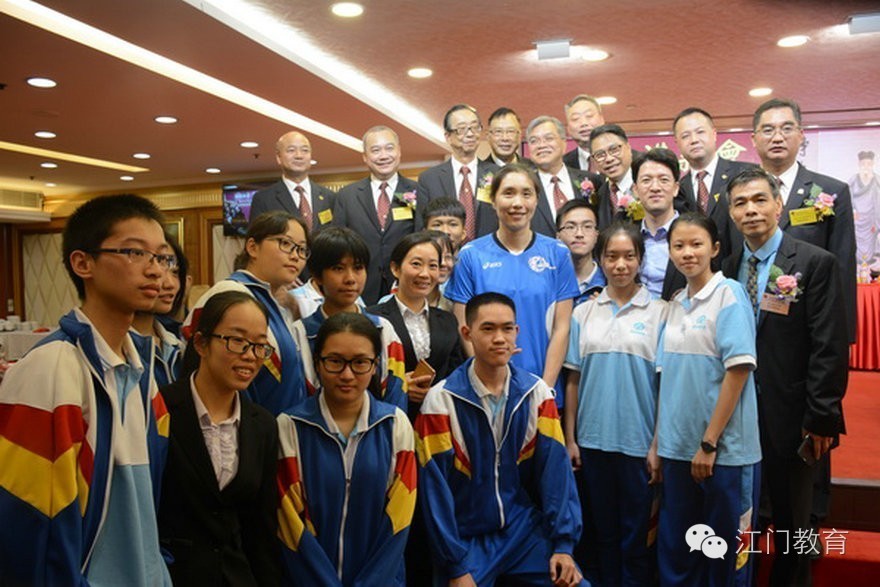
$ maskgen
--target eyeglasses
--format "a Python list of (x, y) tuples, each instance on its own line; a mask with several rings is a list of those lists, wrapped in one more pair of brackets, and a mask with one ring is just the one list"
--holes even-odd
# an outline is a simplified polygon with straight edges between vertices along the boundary
[(291, 240), (283, 237), (269, 237), (264, 240), (272, 240), (277, 242), (279, 247), (280, 251), (288, 255), (294, 252), (302, 259), (307, 260), (310, 255), (310, 250), (308, 247), (299, 245)]
[(591, 154), (591, 156), (595, 161), (600, 162), (604, 161), (608, 157), (617, 157), (621, 152), (623, 148), (623, 144), (616, 144), (603, 151), (598, 151)]
[(582, 223), (578, 224), (572, 223), (567, 223), (560, 227), (559, 231), (568, 234), (576, 234), (579, 230), (587, 234), (591, 232), (596, 230), (596, 225), (592, 223)]
[(542, 136), (535, 136), (535, 135), (528, 137), (528, 141), (527, 141), (530, 146), (537, 146), (543, 144), (552, 144), (556, 142), (562, 140), (560, 136), (556, 134), (546, 134)]
[(637, 181), (639, 186), (647, 188), (653, 185), (656, 180), (662, 188), (666, 188), (671, 186), (675, 183), (671, 176), (660, 176), (656, 177), (650, 176), (641, 176)]
[(763, 137), (769, 139), (773, 137), (778, 131), (784, 137), (789, 137), (795, 134), (800, 129), (799, 125), (792, 123), (786, 123), (780, 126), (766, 125), (759, 128), (757, 132), (759, 134)]
[(323, 356), (318, 359), (326, 372), (333, 374), (337, 374), (343, 372), (347, 365), (351, 370), (354, 374), (367, 374), (375, 365), (378, 359), (361, 357), (350, 359), (345, 359), (335, 356)]
[(481, 132), (483, 128), (481, 124), (477, 123), (464, 126), (459, 126), (455, 128), (447, 131), (454, 134), (460, 138), (466, 136), (470, 132), (477, 134)]
[(496, 138), (509, 137), (513, 138), (519, 135), (521, 131), (517, 129), (511, 128), (504, 129), (498, 128), (488, 130), (490, 135)]
[(210, 336), (225, 341), (225, 345), (228, 351), (236, 354), (243, 355), (252, 349), (255, 357), (259, 360), (264, 360), (270, 358), (276, 349), (271, 344), (265, 343), (256, 343), (239, 336), (211, 334)]
[(107, 253), (125, 255), (131, 264), (142, 266), (147, 265), (154, 261), (164, 270), (172, 270), (178, 268), (178, 260), (176, 256), (172, 254), (159, 254), (140, 248), (100, 248), (89, 251), (92, 254)]

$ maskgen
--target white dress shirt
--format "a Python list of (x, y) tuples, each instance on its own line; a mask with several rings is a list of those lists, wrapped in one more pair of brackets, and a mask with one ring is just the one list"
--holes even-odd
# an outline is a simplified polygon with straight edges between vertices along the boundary
[(219, 486), (221, 490), (225, 488), (237, 474), (238, 464), (238, 430), (240, 422), (240, 399), (237, 391), (235, 395), (232, 416), (222, 422), (216, 424), (212, 422), (209, 414), (196, 389), (195, 380), (195, 373), (190, 378), (190, 386), (197, 417)]
[[(386, 193), (389, 199), (389, 203), (393, 206), (393, 199), (398, 181), (398, 174), (395, 173), (392, 177), (383, 182), (387, 184)], [(384, 180), (379, 180), (371, 176), (371, 189), (374, 206), (378, 211), (378, 202), (380, 195), (380, 187)]]
[(461, 168), (466, 166), (469, 170), (468, 178), (475, 198), (479, 187), (478, 182), (478, 161), (476, 157), (468, 164), (464, 165), (453, 157), (449, 159), (452, 165), (455, 193), (448, 196), (458, 198), (463, 180), (463, 176), (461, 173)]
[(554, 196), (554, 187), (553, 178), (558, 176), (559, 180), (558, 184), (567, 201), (574, 199), (574, 192), (570, 176), (565, 165), (563, 165), (557, 174), (551, 174), (538, 170), (538, 174), (544, 190), (545, 195), (550, 206), (549, 205), (554, 222), (556, 218), (556, 210)]

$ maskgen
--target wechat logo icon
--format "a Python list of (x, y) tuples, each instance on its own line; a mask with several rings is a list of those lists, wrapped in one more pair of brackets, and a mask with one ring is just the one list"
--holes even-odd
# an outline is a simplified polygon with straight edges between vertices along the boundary
[(686, 543), (690, 548), (690, 552), (697, 550), (702, 552), (705, 556), (711, 559), (722, 559), (727, 552), (728, 546), (725, 540), (715, 535), (714, 531), (710, 526), (703, 524), (695, 524), (688, 529), (685, 536)]

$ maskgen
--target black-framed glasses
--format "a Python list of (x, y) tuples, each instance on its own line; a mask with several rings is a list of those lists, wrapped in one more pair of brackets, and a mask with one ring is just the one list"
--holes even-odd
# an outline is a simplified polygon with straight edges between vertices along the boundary
[(567, 223), (560, 227), (560, 232), (574, 234), (580, 231), (586, 234), (590, 233), (596, 230), (597, 226), (592, 223), (586, 222), (584, 223)]
[(89, 251), (90, 254), (109, 253), (114, 254), (118, 254), (126, 256), (131, 264), (144, 266), (154, 261), (165, 270), (172, 270), (178, 268), (178, 258), (173, 254), (164, 254), (154, 253), (145, 249), (129, 247), (130, 248), (100, 248)]
[(623, 144), (616, 144), (603, 151), (600, 151), (592, 153), (591, 156), (595, 161), (600, 162), (604, 161), (608, 156), (613, 157), (618, 156), (621, 152), (623, 148)]
[(469, 125), (462, 125), (450, 130), (449, 132), (454, 134), (460, 138), (466, 136), (470, 132), (477, 134), (481, 133), (483, 128), (481, 124), (477, 123), (474, 123)]
[(230, 352), (241, 355), (246, 354), (249, 350), (253, 349), (254, 356), (259, 360), (264, 360), (270, 358), (276, 349), (271, 344), (265, 343), (256, 343), (240, 336), (212, 334), (210, 336), (224, 341), (226, 347)]
[(348, 365), (354, 374), (367, 374), (376, 365), (377, 359), (375, 358), (358, 357), (353, 359), (346, 359), (336, 356), (323, 356), (318, 359), (326, 372), (336, 374), (341, 373)]
[(278, 243), (279, 248), (283, 253), (288, 254), (295, 252), (302, 260), (307, 260), (310, 255), (310, 249), (306, 246), (302, 246), (289, 239), (282, 237), (269, 237), (264, 240), (272, 240)]

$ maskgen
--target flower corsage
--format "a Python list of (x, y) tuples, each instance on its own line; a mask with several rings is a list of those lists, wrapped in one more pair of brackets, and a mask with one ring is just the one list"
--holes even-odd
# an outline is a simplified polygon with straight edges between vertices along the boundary
[(625, 211), (628, 218), (633, 221), (641, 221), (645, 215), (645, 211), (640, 201), (629, 194), (624, 193), (619, 196), (618, 201), (618, 209), (622, 209)]
[(398, 193), (394, 193), (394, 200), (408, 207), (412, 210), (415, 210), (417, 201), (417, 196), (415, 190), (406, 192)]
[(799, 272), (792, 275), (783, 273), (782, 269), (775, 265), (770, 268), (767, 291), (779, 300), (789, 302), (796, 302), (798, 298), (803, 292), (799, 286), (799, 282), (802, 276)]
[(810, 197), (804, 200), (804, 205), (812, 208), (816, 210), (817, 221), (822, 221), (827, 217), (835, 214), (834, 209), (837, 195), (824, 192), (821, 186), (814, 184), (811, 188), (810, 193)]

